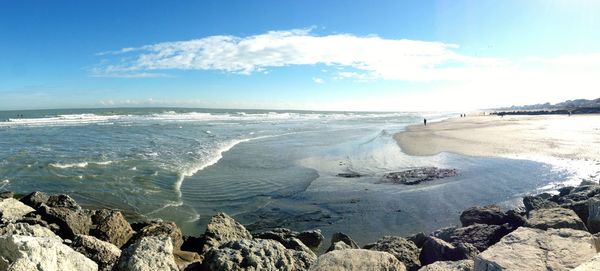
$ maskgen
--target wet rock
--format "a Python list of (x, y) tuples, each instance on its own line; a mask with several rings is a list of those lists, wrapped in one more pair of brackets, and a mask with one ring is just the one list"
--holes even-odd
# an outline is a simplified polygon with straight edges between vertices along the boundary
[(419, 271), (469, 271), (473, 270), (474, 266), (474, 261), (472, 260), (461, 260), (459, 261), (438, 261), (423, 267), (423, 268), (419, 269)]
[(529, 212), (532, 210), (542, 209), (547, 208), (553, 208), (558, 207), (560, 206), (556, 203), (543, 198), (542, 196), (525, 196), (523, 199), (523, 203), (525, 207), (527, 212)]
[(408, 240), (401, 237), (391, 236), (386, 236), (372, 244), (365, 245), (363, 249), (368, 249), (373, 250), (387, 252), (393, 255), (400, 261), (404, 264), (407, 270), (412, 271), (418, 270), (421, 265), (419, 258), (420, 251), (418, 247), (412, 242)]
[(496, 225), (474, 224), (470, 226), (457, 228), (452, 227), (441, 229), (433, 233), (432, 235), (455, 245), (462, 243), (469, 243), (476, 247), (479, 251), (483, 251), (500, 240), (504, 236), (511, 232), (513, 230), (507, 225)]
[(57, 237), (39, 237), (16, 235), (6, 235), (0, 237), (0, 270), (70, 270), (87, 271), (98, 270), (97, 264), (71, 248), (63, 244), (61, 239)]
[(116, 246), (108, 242), (106, 242), (92, 236), (82, 235), (76, 235), (73, 240), (72, 244), (70, 246), (78, 252), (84, 255), (92, 260), (98, 264), (98, 270), (103, 271), (111, 271), (113, 267), (117, 262), (121, 254), (121, 250)]
[(475, 257), (475, 266), (474, 270), (479, 271), (502, 270), (529, 270), (533, 271), (560, 270), (569, 270), (589, 260), (596, 255), (597, 240), (588, 232), (570, 229), (548, 229), (547, 231), (525, 227), (521, 227), (503, 238), (501, 241)]
[(332, 251), (320, 256), (315, 263), (310, 269), (312, 271), (353, 271), (374, 270), (397, 271), (401, 271), (406, 270), (403, 264), (392, 255), (386, 252), (375, 251), (362, 249), (350, 249), (348, 250), (340, 250)]
[(426, 235), (422, 232), (420, 232), (405, 238), (411, 241), (419, 248), (421, 248), (426, 239)]
[(0, 200), (9, 198), (13, 198), (14, 197), (14, 193), (10, 191), (4, 191), (0, 192)]
[(587, 224), (588, 228), (591, 233), (596, 233), (600, 232), (600, 198), (591, 198), (588, 202), (588, 215)]
[(317, 230), (310, 230), (301, 232), (296, 236), (295, 237), (297, 238), (304, 244), (310, 248), (315, 250), (319, 248), (323, 242), (324, 241), (324, 237), (319, 229), (315, 229)]
[(438, 261), (455, 261), (467, 259), (471, 259), (477, 255), (479, 251), (472, 245), (467, 243), (462, 243), (455, 245), (449, 243), (441, 239), (429, 235), (425, 241), (419, 257), (421, 264), (425, 266)]
[[(50, 223), (54, 223), (58, 225), (60, 229), (58, 234), (65, 239), (72, 239), (77, 234), (88, 235), (91, 225), (92, 227), (91, 212), (82, 209), (70, 206), (66, 204), (59, 203), (58, 207), (52, 207), (42, 203), (39, 208), (38, 211), (42, 218)], [(57, 201), (52, 205), (56, 206)]]
[(203, 268), (215, 271), (224, 270), (307, 270), (310, 265), (317, 259), (314, 253), (308, 253), (285, 248), (282, 244), (274, 240), (260, 239), (238, 239), (238, 240), (226, 242), (217, 248), (213, 247), (204, 255)]
[(434, 167), (422, 167), (398, 172), (394, 172), (388, 173), (383, 176), (384, 181), (398, 184), (413, 185), (418, 184), (422, 182), (432, 181), (432, 180), (450, 177), (457, 176), (458, 174), (456, 169), (442, 169)]
[[(331, 245), (327, 251), (327, 252), (332, 251), (336, 249), (336, 243), (341, 242), (348, 246), (352, 249), (359, 249), (359, 248), (358, 244), (347, 235), (343, 233), (339, 232), (332, 234), (331, 243)], [(341, 248), (345, 248), (347, 247), (340, 244), (338, 244), (338, 249)]]
[(0, 200), (0, 219), (3, 221), (15, 221), (21, 218), (27, 214), (35, 211), (34, 209), (13, 198), (8, 198)]
[(338, 177), (349, 178), (357, 178), (362, 177), (362, 175), (358, 173), (341, 173), (337, 174)]
[(50, 197), (46, 194), (42, 192), (37, 192), (37, 191), (29, 194), (21, 198), (20, 201), (29, 206), (37, 210), (42, 203), (46, 204), (49, 198)]
[(500, 210), (499, 206), (493, 205), (487, 205), (489, 206), (477, 207), (473, 207), (466, 210), (461, 213), (460, 218), (463, 227), (469, 226), (477, 223), (480, 224), (497, 225), (501, 225), (507, 222), (507, 218), (504, 212)]
[(43, 237), (57, 237), (52, 231), (47, 228), (43, 227), (39, 225), (31, 225), (24, 223), (12, 223), (5, 225), (0, 228), (0, 235), (20, 235), (24, 236)]
[(121, 247), (128, 242), (131, 237), (133, 236), (134, 232), (130, 225), (123, 216), (121, 212), (112, 210), (103, 209), (95, 211), (91, 217), (93, 225), (90, 231), (90, 235), (97, 237), (101, 240), (109, 242), (118, 247)]
[(178, 268), (173, 256), (173, 246), (169, 237), (162, 235), (164, 236), (148, 236), (140, 238), (134, 243), (122, 251), (121, 256), (118, 261), (117, 266), (117, 270), (126, 271), (153, 270), (178, 271)]
[(248, 230), (242, 225), (226, 214), (224, 213), (219, 213), (211, 218), (204, 233), (203, 252), (207, 251), (213, 247), (218, 247), (222, 244), (231, 241), (242, 239), (252, 239), (252, 236)]
[(581, 220), (572, 210), (563, 208), (551, 208), (547, 209), (541, 209), (532, 211), (530, 214), (526, 224), (527, 227), (536, 228), (545, 230), (551, 228), (569, 228), (579, 230), (587, 230), (584, 223)]

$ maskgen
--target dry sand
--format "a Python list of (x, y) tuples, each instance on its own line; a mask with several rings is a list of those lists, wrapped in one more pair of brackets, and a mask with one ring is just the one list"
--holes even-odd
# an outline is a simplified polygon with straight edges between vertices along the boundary
[(478, 116), (462, 118), (454, 118), (435, 123), (430, 123), (426, 126), (418, 125), (408, 127), (407, 131), (396, 134), (395, 138), (403, 151), (408, 154), (421, 156), (432, 155), (442, 152), (450, 152), (475, 156), (522, 157), (549, 157), (561, 159), (575, 160), (600, 161), (600, 115), (574, 115), (570, 117), (561, 115), (546, 115), (542, 116)]

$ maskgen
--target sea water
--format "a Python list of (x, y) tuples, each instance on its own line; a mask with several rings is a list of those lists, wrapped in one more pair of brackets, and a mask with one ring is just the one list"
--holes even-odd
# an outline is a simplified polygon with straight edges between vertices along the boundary
[[(176, 221), (185, 234), (196, 235), (202, 233), (210, 216), (220, 212), (228, 213), (252, 230), (287, 227), (297, 230), (320, 228), (326, 236), (337, 231), (345, 232), (361, 243), (372, 241), (386, 234), (405, 235), (421, 231), (428, 231), (457, 223), (460, 212), (469, 206), (497, 203), (508, 208), (519, 204), (520, 197), (537, 189), (562, 182), (577, 174), (571, 170), (533, 161), (498, 158), (472, 157), (448, 153), (424, 157), (414, 157), (403, 154), (393, 138), (394, 133), (401, 131), (408, 125), (420, 123), (423, 118), (441, 119), (451, 115), (447, 114), (352, 112), (333, 112), (140, 108), (136, 109), (105, 109), (6, 111), (0, 112), (0, 189), (23, 193), (42, 191), (50, 193), (67, 193), (87, 208), (113, 208), (122, 210), (130, 220), (154, 218)], [(423, 166), (458, 169), (458, 176), (410, 186), (381, 182), (385, 173)], [(362, 174), (361, 178), (343, 178), (336, 175), (349, 172)]]

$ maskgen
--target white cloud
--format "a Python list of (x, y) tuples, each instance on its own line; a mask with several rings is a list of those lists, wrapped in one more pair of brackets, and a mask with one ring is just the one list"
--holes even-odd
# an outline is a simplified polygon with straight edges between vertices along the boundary
[(324, 82), (324, 80), (323, 79), (318, 77), (314, 77), (313, 80), (314, 83), (319, 84), (323, 84)]

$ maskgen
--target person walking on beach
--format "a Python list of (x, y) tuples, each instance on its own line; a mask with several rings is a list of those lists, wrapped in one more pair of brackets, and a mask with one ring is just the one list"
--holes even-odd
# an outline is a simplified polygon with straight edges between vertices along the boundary
[(427, 121), (424, 117), (424, 126), (428, 125), (427, 124)]

